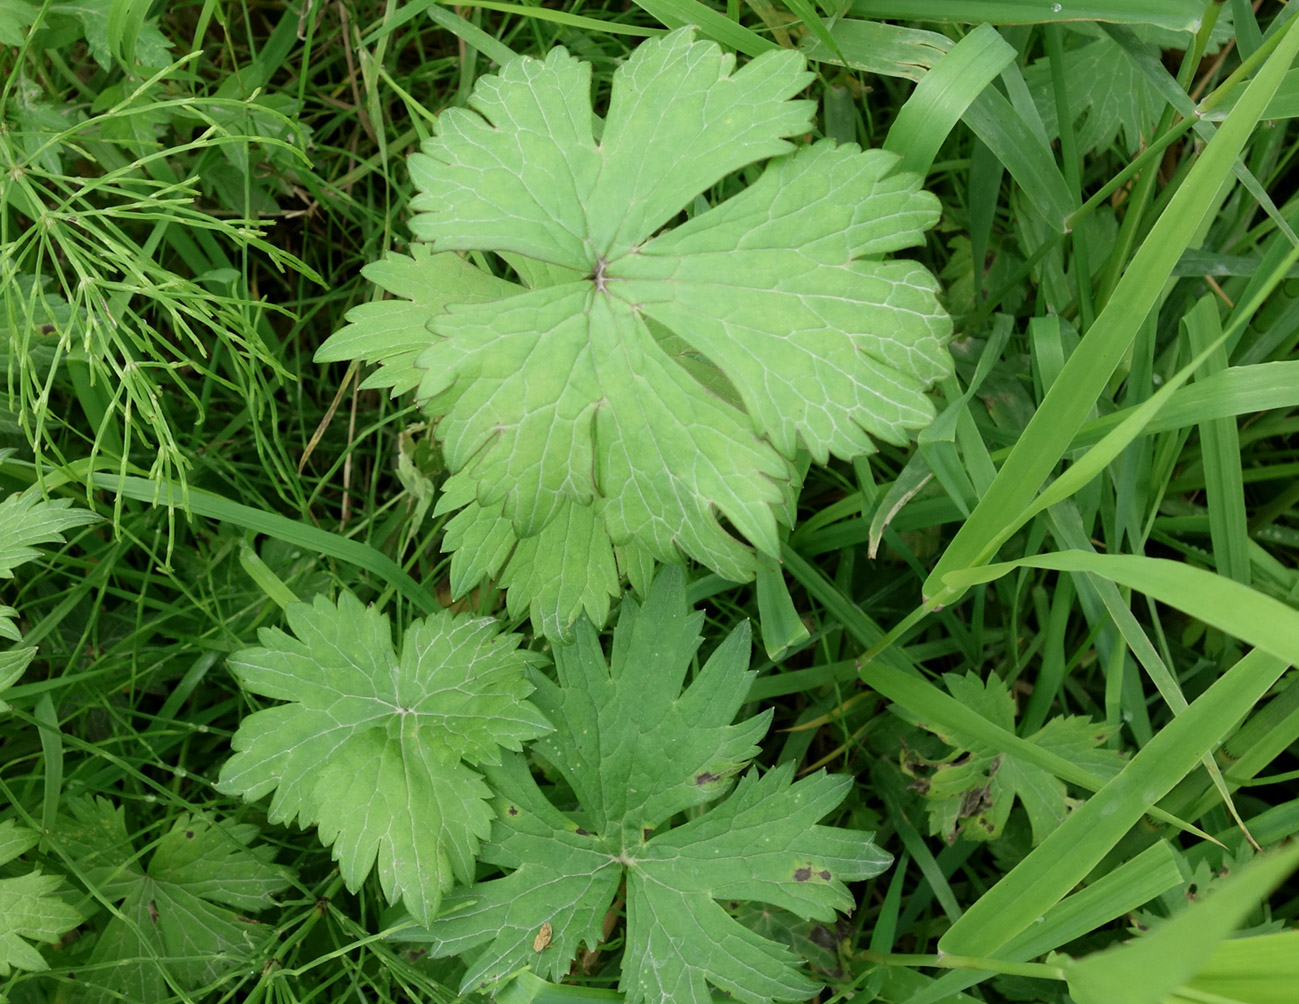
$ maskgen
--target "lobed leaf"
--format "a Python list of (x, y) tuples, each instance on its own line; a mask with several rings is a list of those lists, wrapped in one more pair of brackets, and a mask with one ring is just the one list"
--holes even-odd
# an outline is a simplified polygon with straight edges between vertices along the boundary
[[(22, 875), (0, 879), (0, 976), (8, 977), (13, 969), (42, 971), (48, 968), (47, 962), (31, 942), (53, 943), (82, 920), (81, 913), (56, 896), (63, 879), (56, 875), (41, 875), (38, 869)], [(18, 825), (12, 820), (0, 821), (0, 865), (7, 863), (37, 844), (41, 838), (36, 832)]]
[(272, 863), (274, 848), (254, 844), (257, 828), (247, 825), (218, 825), (196, 816), (180, 815), (155, 844), (147, 865), (142, 864), (127, 830), (123, 809), (102, 798), (73, 798), (66, 803), (70, 815), (62, 818), (56, 836), (79, 863), (85, 880), (99, 895), (118, 906), (102, 927), (89, 961), (102, 969), (94, 989), (138, 1001), (161, 1000), (171, 995), (169, 977), (188, 990), (209, 983), (253, 956), (271, 932), (246, 915), (275, 905), (274, 896), (289, 886), (287, 870)]
[(480, 841), (490, 833), (489, 788), (466, 763), (499, 763), (501, 747), (515, 750), (550, 727), (526, 698), (532, 688), (522, 670), (539, 657), (517, 649), (519, 636), (499, 633), (498, 622), (440, 612), (412, 624), (403, 637), (400, 657), (394, 651), (388, 618), (345, 591), (336, 604), (318, 595), (312, 605), (290, 604), (285, 615), (296, 638), (274, 628), (261, 633), (262, 648), (247, 650), (230, 659), (231, 668), (250, 691), (288, 703), (254, 713), (243, 721), (231, 744), (236, 753), (222, 769), (218, 788), (252, 800), (273, 792), (268, 818), (277, 823), (297, 817), (303, 826), (316, 824), (323, 844), (330, 846), (350, 889), (356, 889), (374, 867), (390, 902), (402, 897), (412, 913), (427, 923), (455, 878), (470, 882)]
[[(358, 357), (390, 362), (396, 372), (370, 382), (405, 389), (421, 369), (418, 396), (434, 420), (452, 477), (438, 511), (463, 510), (446, 529), (457, 594), (502, 571), (513, 611), (528, 609), (548, 638), (567, 641), (581, 612), (602, 624), (627, 566), (694, 558), (732, 581), (752, 579), (758, 567), (752, 548), (777, 556), (781, 524), (792, 520), (799, 449), (821, 461), (873, 451), (872, 436), (898, 444), (934, 416), (926, 389), (952, 369), (944, 346), (952, 330), (931, 275), (914, 263), (882, 261), (884, 254), (919, 243), (938, 217), (938, 203), (887, 153), (822, 142), (796, 153), (789, 138), (811, 130), (811, 102), (791, 99), (810, 79), (799, 53), (768, 51), (737, 70), (734, 58), (686, 28), (643, 43), (615, 73), (609, 107), (597, 142), (589, 66), (557, 48), (542, 61), (522, 57), (478, 81), (467, 108), (447, 109), (409, 166), (417, 189), (411, 231), (435, 253), (417, 258), (431, 279), (442, 268), (460, 284), (474, 267), (445, 257), (451, 251), (495, 252), (529, 288), (489, 277), (466, 297), (404, 288), (388, 274), (373, 277), (411, 303), (366, 305), (322, 351), (321, 360)], [(728, 174), (774, 157), (750, 188), (670, 229), (680, 214)]]
[(863, 833), (816, 825), (846, 797), (853, 780), (820, 773), (793, 783), (793, 764), (745, 774), (728, 798), (678, 826), (671, 822), (683, 810), (721, 800), (755, 752), (771, 713), (732, 725), (754, 675), (746, 668), (751, 644), (747, 625), (732, 633), (681, 690), (699, 644), (702, 615), (687, 611), (682, 571), (660, 571), (644, 605), (625, 599), (608, 657), (589, 621), (579, 625), (575, 645), (555, 648), (558, 684), (537, 676), (536, 702), (556, 728), (537, 745), (576, 796), (579, 807), (571, 816), (554, 805), (539, 788), (522, 757), (512, 756), (487, 771), (495, 791), (497, 818), (482, 857), (508, 874), (447, 896), (442, 913), (425, 932), (402, 932), (401, 939), (428, 942), (433, 955), (469, 954), (462, 993), (494, 982), (527, 965), (546, 979), (562, 979), (583, 942), (593, 950), (603, 939), (602, 924), (622, 881), (626, 882), (627, 932), (620, 988), (629, 1002), (711, 1001), (709, 984), (747, 1001), (803, 1000), (817, 991), (788, 950), (741, 925), (716, 900), (757, 900), (790, 910), (804, 919), (829, 920), (854, 902), (844, 883), (877, 875), (891, 860)]

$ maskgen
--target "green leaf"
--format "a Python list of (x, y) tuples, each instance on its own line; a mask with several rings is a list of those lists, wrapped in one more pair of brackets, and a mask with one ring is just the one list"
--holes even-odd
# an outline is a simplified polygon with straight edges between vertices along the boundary
[(35, 21), (40, 8), (24, 0), (0, 0), (0, 44), (19, 46), (23, 44), (26, 34), (25, 29)]
[[(50, 5), (50, 13), (71, 16), (82, 23), (86, 43), (96, 63), (105, 70), (111, 68), (113, 55), (109, 30), (114, 0), (70, 0), (66, 2)], [(155, 17), (141, 25), (134, 41), (134, 53), (137, 62), (146, 67), (164, 67), (172, 61), (169, 50), (173, 45), (159, 29)]]
[[(63, 882), (58, 875), (41, 875), (38, 869), (24, 875), (0, 879), (0, 977), (9, 976), (12, 969), (39, 971), (49, 968), (45, 959), (28, 941), (53, 943), (82, 920), (81, 914), (54, 895)], [(0, 865), (8, 863), (39, 842), (40, 836), (34, 831), (19, 826), (12, 820), (0, 821)]]
[[(845, 798), (853, 779), (817, 773), (792, 784), (792, 762), (762, 773), (750, 770), (721, 802), (769, 725), (771, 712), (731, 725), (754, 675), (747, 667), (751, 644), (747, 624), (730, 634), (681, 692), (700, 640), (701, 615), (687, 612), (683, 572), (672, 568), (660, 572), (643, 607), (630, 597), (624, 601), (608, 658), (589, 622), (579, 624), (575, 645), (555, 648), (558, 685), (538, 676), (535, 700), (557, 728), (536, 745), (575, 794), (579, 808), (568, 816), (543, 795), (522, 757), (510, 757), (488, 774), (498, 792), (496, 825), (482, 857), (510, 873), (449, 895), (436, 922), (425, 932), (403, 932), (402, 939), (427, 941), (436, 956), (475, 951), (461, 992), (499, 980), (525, 965), (547, 980), (565, 975), (582, 942), (592, 949), (602, 941), (602, 923), (622, 881), (626, 881), (627, 929), (620, 986), (629, 1002), (709, 1002), (709, 984), (747, 1001), (804, 1000), (818, 988), (797, 969), (793, 953), (738, 923), (716, 900), (755, 900), (788, 910), (804, 919), (828, 921), (854, 905), (845, 883), (877, 875), (890, 861), (866, 833), (815, 825)], [(715, 802), (674, 827), (673, 816)]]
[(314, 356), (316, 362), (358, 359), (383, 365), (361, 384), (363, 388), (391, 387), (394, 396), (415, 388), (424, 374), (413, 363), (432, 341), (427, 322), (450, 303), (469, 303), (502, 298), (524, 290), (484, 272), (453, 253), (433, 254), (423, 244), (413, 244), (410, 257), (394, 253), (365, 267), (361, 273), (383, 290), (397, 297), (360, 305), (347, 313), (348, 324), (325, 341)]
[(248, 691), (290, 703), (257, 712), (243, 720), (231, 744), (236, 753), (222, 768), (218, 788), (254, 800), (274, 790), (267, 818), (276, 823), (297, 817), (303, 826), (317, 824), (321, 841), (330, 847), (350, 888), (356, 890), (376, 863), (382, 890), (392, 903), (400, 896), (415, 916), (428, 923), (454, 878), (469, 882), (480, 842), (490, 831), (489, 789), (467, 763), (499, 763), (501, 745), (514, 750), (549, 729), (546, 720), (525, 699), (532, 689), (522, 671), (540, 657), (518, 649), (519, 635), (501, 634), (497, 621), (439, 612), (413, 623), (403, 635), (400, 657), (394, 651), (388, 618), (344, 591), (337, 604), (317, 595), (312, 605), (291, 604), (284, 615), (297, 638), (273, 628), (260, 632), (261, 647), (232, 656), (230, 666)]
[[(1127, 153), (1133, 157), (1150, 141), (1165, 103), (1147, 78), (1120, 46), (1106, 35), (1064, 53), (1063, 72), (1069, 83), (1067, 90), (1069, 112), (1074, 120), (1082, 119), (1076, 138), (1080, 154), (1085, 154), (1113, 143), (1121, 132)], [(1048, 133), (1052, 138), (1059, 135), (1057, 108), (1052, 86), (1050, 59), (1040, 59), (1025, 71), (1025, 78)]]
[(35, 545), (64, 542), (63, 531), (99, 521), (100, 517), (92, 512), (71, 508), (67, 499), (50, 500), (41, 498), (38, 491), (30, 490), (23, 493), (12, 495), (0, 502), (0, 578), (11, 578), (15, 567), (39, 556)]
[[(435, 252), (494, 252), (533, 288), (498, 287), (490, 299), (406, 290), (375, 276), (414, 304), (361, 307), (321, 358), (393, 358), (399, 374), (380, 380), (405, 387), (415, 367), (426, 371), (418, 392), (443, 444), (457, 507), (480, 508), (448, 529), (447, 548), (487, 552), (457, 564), (456, 583), (472, 588), (471, 572), (506, 569), (513, 609), (529, 608), (548, 637), (562, 640), (580, 612), (602, 624), (619, 583), (611, 555), (621, 548), (669, 564), (693, 557), (728, 579), (748, 581), (757, 571), (752, 547), (776, 557), (780, 523), (790, 523), (800, 448), (820, 462), (874, 451), (873, 437), (900, 445), (934, 416), (927, 387), (952, 370), (945, 346), (952, 332), (931, 274), (911, 261), (883, 261), (887, 253), (918, 244), (940, 211), (914, 175), (899, 173), (897, 155), (823, 142), (796, 152), (787, 138), (810, 131), (812, 102), (791, 100), (809, 80), (801, 54), (769, 50), (737, 71), (734, 58), (686, 28), (642, 44), (614, 74), (609, 110), (596, 143), (589, 66), (557, 48), (542, 61), (523, 57), (478, 80), (468, 107), (447, 109), (409, 166), (417, 188), (411, 230)], [(671, 230), (681, 213), (728, 174), (774, 157), (749, 187)], [(510, 555), (558, 524), (524, 559)], [(570, 538), (562, 523), (582, 523)], [(457, 276), (472, 267), (456, 259)]]
[[(63, 531), (98, 521), (100, 517), (89, 511), (69, 508), (71, 503), (65, 499), (55, 500), (43, 499), (35, 489), (9, 496), (0, 502), (0, 579), (13, 577), (15, 567), (33, 559), (39, 555), (36, 545), (65, 542)], [(22, 675), (36, 653), (36, 648), (29, 646), (0, 652), (0, 694)], [(0, 604), (0, 636), (19, 644), (23, 638), (16, 622), (18, 611), (10, 606)], [(9, 710), (9, 705), (0, 699), (0, 713)]]
[[(909, 759), (904, 765), (914, 775), (919, 767), (919, 788), (929, 801), (930, 832), (952, 843), (958, 834), (972, 840), (992, 840), (1001, 835), (1016, 798), (1027, 812), (1036, 846), (1066, 818), (1072, 806), (1064, 783), (1056, 774), (1012, 754), (1003, 752), (955, 730), (922, 720), (917, 723), (954, 747), (954, 751), (940, 760)], [(1098, 748), (1111, 730), (1082, 716), (1057, 716), (1027, 740), (1090, 771), (1094, 775), (1108, 779), (1117, 774), (1126, 761), (1115, 752)], [(974, 672), (961, 676), (949, 674), (943, 678), (949, 692), (963, 705), (1007, 731), (1014, 731), (1014, 699), (1002, 679), (994, 674), (982, 681)]]
[(162, 1000), (171, 996), (167, 976), (189, 990), (209, 982), (253, 957), (274, 932), (246, 915), (274, 905), (273, 897), (290, 885), (285, 869), (272, 863), (273, 847), (252, 844), (258, 830), (251, 825), (216, 825), (198, 816), (180, 815), (157, 841), (145, 867), (128, 834), (123, 810), (104, 799), (71, 798), (66, 801), (71, 818), (64, 818), (56, 837), (77, 861), (86, 882), (119, 909), (103, 926), (89, 961), (103, 967), (95, 976), (95, 989), (122, 994), (128, 1000)]

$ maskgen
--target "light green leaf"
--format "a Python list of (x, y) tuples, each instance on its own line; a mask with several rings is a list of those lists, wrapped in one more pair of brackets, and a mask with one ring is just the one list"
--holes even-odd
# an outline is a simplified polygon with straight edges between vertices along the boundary
[(292, 604), (285, 615), (296, 638), (274, 628), (261, 631), (262, 648), (243, 651), (230, 659), (231, 668), (249, 691), (289, 703), (254, 713), (243, 721), (231, 744), (236, 753), (221, 771), (219, 789), (254, 800), (274, 790), (267, 818), (276, 823), (297, 817), (303, 826), (318, 824), (320, 840), (330, 846), (349, 887), (355, 890), (376, 864), (382, 889), (392, 903), (401, 897), (413, 914), (427, 923), (454, 878), (470, 881), (480, 840), (488, 835), (491, 819), (486, 784), (465, 762), (498, 763), (501, 746), (514, 750), (547, 730), (546, 720), (524, 699), (532, 689), (522, 670), (540, 657), (517, 649), (520, 636), (500, 633), (498, 622), (440, 612), (412, 624), (403, 637), (400, 656), (394, 652), (388, 618), (345, 591), (336, 604), (319, 595), (312, 605)]
[[(60, 900), (55, 894), (62, 881), (58, 875), (41, 875), (37, 869), (24, 875), (0, 879), (0, 977), (8, 976), (13, 969), (40, 971), (49, 968), (44, 958), (29, 941), (53, 943), (83, 919), (78, 911)], [(0, 821), (0, 865), (8, 863), (39, 842), (40, 836), (35, 831), (19, 826), (12, 820)]]
[(445, 309), (448, 302), (468, 303), (501, 298), (522, 292), (522, 288), (478, 269), (453, 253), (433, 254), (423, 244), (413, 244), (410, 257), (394, 253), (365, 267), (361, 273), (383, 290), (397, 297), (359, 305), (347, 313), (348, 324), (325, 341), (314, 355), (317, 362), (358, 359), (383, 365), (361, 384), (364, 388), (391, 387), (395, 396), (416, 387), (424, 374), (413, 366), (416, 358), (434, 341), (427, 325), (430, 318)]
[[(33, 646), (22, 647), (0, 652), (0, 694), (17, 681), (36, 654), (37, 649)], [(0, 607), (0, 627), (11, 628), (15, 634), (16, 630), (9, 618), (14, 613), (13, 608)], [(9, 711), (10, 705), (0, 698), (0, 712)], [(12, 636), (6, 631), (7, 638)]]
[[(38, 556), (37, 545), (65, 542), (64, 531), (98, 521), (100, 517), (93, 512), (71, 508), (67, 499), (51, 500), (42, 498), (37, 490), (32, 489), (25, 492), (11, 495), (0, 502), (0, 579), (13, 578), (14, 568)], [(0, 652), (0, 694), (13, 684), (22, 674), (37, 652), (36, 647), (29, 646)], [(0, 637), (21, 644), (22, 636), (16, 623), (18, 611), (9, 605), (0, 605)], [(0, 699), (0, 713), (9, 710), (9, 705)]]
[[(109, 32), (110, 18), (114, 4), (112, 0), (70, 0), (50, 6), (50, 13), (72, 16), (81, 22), (86, 42), (93, 58), (100, 67), (108, 70), (112, 65), (112, 49)], [(135, 60), (146, 67), (161, 67), (172, 62), (169, 50), (173, 45), (159, 29), (155, 17), (142, 24), (134, 40)]]
[[(810, 130), (812, 102), (791, 100), (810, 79), (799, 53), (770, 50), (736, 70), (735, 59), (686, 28), (643, 43), (614, 74), (608, 114), (596, 143), (589, 66), (557, 48), (542, 61), (523, 57), (478, 80), (468, 107), (447, 109), (409, 166), (417, 188), (411, 230), (434, 251), (494, 252), (532, 288), (459, 299), (387, 287), (425, 306), (369, 305), (321, 356), (398, 359), (399, 376), (381, 379), (406, 387), (411, 363), (426, 372), (417, 392), (438, 430), (460, 507), (481, 507), (452, 526), (444, 546), (486, 550), (457, 565), (457, 585), (470, 588), (470, 571), (507, 569), (512, 610), (527, 608), (551, 639), (562, 639), (580, 612), (602, 623), (618, 585), (610, 555), (630, 549), (637, 565), (694, 558), (730, 580), (750, 580), (757, 570), (752, 549), (777, 556), (780, 524), (791, 521), (799, 449), (821, 462), (873, 451), (873, 436), (899, 445), (934, 416), (927, 387), (952, 369), (945, 347), (952, 330), (931, 275), (915, 263), (881, 261), (887, 253), (918, 244), (938, 216), (938, 205), (889, 153), (823, 143), (796, 152), (787, 138)], [(674, 229), (663, 229), (728, 174), (773, 157), (753, 185)], [(542, 540), (524, 560), (522, 545), (562, 520), (582, 522), (571, 549)], [(425, 324), (431, 346), (415, 357)]]
[(54, 943), (83, 919), (78, 911), (57, 898), (56, 893), (64, 881), (58, 875), (42, 875), (37, 869), (27, 874), (0, 880), (0, 977), (9, 976), (12, 969), (39, 971), (47, 969), (48, 965), (39, 951), (28, 942)]
[(26, 36), (25, 29), (35, 21), (39, 8), (25, 0), (0, 0), (0, 44), (15, 46), (21, 46)]
[(36, 545), (64, 542), (63, 531), (99, 521), (100, 517), (93, 512), (69, 508), (71, 503), (66, 499), (48, 500), (41, 497), (38, 491), (30, 490), (23, 493), (11, 495), (0, 502), (0, 578), (11, 578), (15, 567), (38, 556)]
[(630, 597), (624, 601), (609, 658), (589, 622), (579, 624), (575, 645), (555, 648), (558, 685), (538, 676), (535, 700), (557, 728), (537, 746), (573, 790), (580, 808), (570, 817), (547, 800), (519, 756), (488, 772), (497, 792), (497, 820), (482, 857), (510, 873), (447, 896), (442, 915), (425, 932), (403, 932), (402, 939), (428, 942), (435, 956), (471, 952), (462, 992), (494, 982), (526, 965), (548, 980), (565, 975), (582, 942), (592, 949), (603, 939), (601, 925), (621, 882), (626, 878), (627, 924), (621, 988), (628, 1002), (710, 1002), (709, 984), (752, 1001), (807, 999), (818, 987), (799, 971), (792, 953), (738, 923), (716, 900), (756, 900), (789, 910), (805, 919), (828, 921), (854, 904), (844, 883), (877, 875), (890, 861), (867, 834), (815, 824), (845, 798), (853, 779), (819, 773), (792, 784), (793, 764), (745, 774), (730, 796), (674, 828), (670, 821), (681, 811), (721, 799), (753, 754), (770, 721), (770, 712), (733, 726), (754, 674), (746, 670), (751, 642), (746, 624), (719, 646), (682, 693), (684, 678), (699, 644), (702, 615), (686, 611), (683, 572), (673, 567), (660, 572), (643, 607)]
[(284, 869), (271, 862), (275, 850), (268, 845), (252, 845), (258, 830), (250, 825), (216, 825), (197, 816), (181, 815), (155, 844), (148, 866), (144, 866), (127, 831), (123, 810), (104, 799), (71, 798), (66, 802), (72, 818), (64, 818), (55, 836), (78, 862), (86, 882), (119, 907), (120, 915), (106, 918), (91, 956), (91, 964), (104, 966), (95, 976), (94, 989), (121, 994), (133, 1001), (163, 1000), (172, 995), (162, 968), (181, 986), (191, 989), (211, 981), (254, 956), (273, 932), (246, 915), (273, 906), (275, 896), (290, 884)]

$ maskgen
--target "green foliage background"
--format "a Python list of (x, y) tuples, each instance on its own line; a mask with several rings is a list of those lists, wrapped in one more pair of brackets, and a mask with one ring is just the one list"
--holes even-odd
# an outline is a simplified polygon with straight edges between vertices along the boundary
[[(1091, 1002), (1120, 985), (1136, 1004), (1208, 992), (1256, 1003), (1291, 999), (1297, 897), (1285, 859), (1245, 866), (1299, 831), (1299, 571), (1299, 307), (1293, 11), (1267, 0), (1038, 3), (1016, 0), (582, 4), (40, 2), (0, 0), (0, 509), (0, 628), (11, 646), (0, 662), (0, 928), (0, 1000), (453, 1001), (467, 965), (389, 936), (408, 921), (373, 879), (353, 893), (317, 836), (215, 787), (239, 722), (272, 704), (240, 686), (232, 668), (290, 602), (351, 592), (403, 629), (440, 608), (498, 617), (540, 660), (551, 646), (494, 581), (453, 582), (439, 497), (447, 474), (425, 415), (361, 366), (312, 360), (349, 311), (380, 297), (361, 268), (410, 243), (408, 153), (501, 62), (562, 46), (592, 65), (597, 109), (607, 100), (613, 71), (641, 39), (687, 24), (745, 60), (779, 47), (803, 51), (815, 76), (801, 96), (817, 104), (808, 136), (894, 151), (940, 200), (942, 219), (910, 256), (942, 279), (956, 369), (931, 395), (939, 418), (911, 443), (807, 468), (791, 529), (748, 584), (692, 567), (685, 593), (705, 615), (698, 665), (744, 620), (754, 623), (754, 677), (738, 717), (774, 716), (757, 768), (802, 773), (824, 767), (857, 780), (825, 823), (873, 832), (894, 868), (850, 887), (857, 909), (833, 923), (737, 902), (731, 915), (807, 960), (822, 1000)], [(501, 1001), (611, 999), (624, 959), (625, 918), (616, 899), (598, 950), (583, 951), (561, 987), (528, 974), (498, 991)], [(552, 766), (534, 755), (529, 768), (553, 799), (565, 791)], [(690, 212), (724, 200), (753, 179), (723, 179)], [(1233, 928), (1258, 936), (1216, 950)], [(1231, 967), (1261, 976), (1247, 991)]]

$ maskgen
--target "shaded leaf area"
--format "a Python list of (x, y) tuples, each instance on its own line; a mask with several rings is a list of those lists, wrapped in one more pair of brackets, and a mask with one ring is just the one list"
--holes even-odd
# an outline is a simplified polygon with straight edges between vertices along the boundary
[[(1023, 806), (1031, 825), (1033, 845), (1037, 845), (1064, 820), (1074, 803), (1068, 796), (1064, 781), (1053, 773), (1012, 754), (998, 751), (960, 732), (920, 720), (915, 723), (938, 736), (954, 750), (943, 758), (927, 759), (913, 752), (903, 754), (903, 770), (916, 779), (913, 785), (928, 799), (929, 831), (952, 843), (958, 836), (981, 841), (993, 840), (1002, 835), (1016, 801)], [(1112, 731), (1084, 716), (1060, 716), (1053, 718), (1027, 739), (1043, 749), (1085, 767), (1098, 777), (1108, 778), (1117, 774), (1127, 761), (1119, 752), (1100, 748)], [(993, 675), (982, 681), (974, 672), (962, 676), (947, 674), (943, 680), (949, 692), (968, 708), (1007, 731), (1014, 732), (1015, 700), (1000, 677)]]
[[(1067, 82), (1068, 107), (1080, 152), (1087, 153), (1106, 148), (1122, 137), (1122, 145), (1129, 156), (1136, 155), (1151, 139), (1165, 103), (1156, 88), (1118, 44), (1107, 36), (1101, 35), (1064, 53), (1062, 72)], [(1027, 68), (1024, 75), (1048, 135), (1059, 136), (1059, 115), (1053, 87), (1052, 68), (1048, 59), (1040, 59)], [(1153, 45), (1150, 50), (1157, 55), (1158, 51)]]
[[(426, 932), (403, 932), (402, 939), (426, 941), (434, 955), (464, 954), (470, 963), (461, 992), (489, 984), (526, 965), (548, 979), (561, 979), (584, 945), (592, 951), (605, 939), (602, 925), (621, 883), (626, 882), (626, 927), (620, 987), (630, 1002), (709, 1001), (711, 985), (746, 1001), (803, 1000), (818, 988), (800, 969), (796, 955), (728, 914), (732, 899), (763, 902), (827, 924), (855, 905), (845, 883), (877, 875), (891, 860), (866, 833), (817, 824), (847, 796), (853, 779), (819, 773), (793, 783), (793, 764), (743, 773), (770, 721), (770, 712), (732, 725), (754, 675), (747, 668), (751, 640), (747, 625), (738, 628), (715, 650), (683, 691), (687, 670), (701, 642), (702, 615), (686, 610), (683, 573), (673, 568), (659, 574), (643, 607), (627, 598), (607, 657), (588, 622), (579, 627), (576, 645), (555, 648), (558, 684), (537, 676), (536, 703), (557, 727), (536, 745), (575, 794), (579, 808), (571, 813), (560, 810), (536, 782), (522, 757), (511, 756), (487, 773), (497, 792), (497, 819), (482, 859), (509, 873), (446, 897), (441, 915)], [(674, 826), (674, 818), (688, 808), (709, 808)]]
[(374, 867), (388, 900), (403, 899), (412, 914), (428, 922), (453, 880), (471, 881), (479, 843), (490, 831), (489, 791), (480, 774), (465, 763), (498, 763), (501, 747), (514, 750), (549, 729), (546, 719), (525, 699), (532, 689), (522, 670), (541, 657), (518, 649), (520, 637), (501, 632), (498, 621), (440, 612), (412, 624), (403, 635), (400, 654), (394, 651), (389, 618), (344, 592), (336, 603), (319, 595), (312, 605), (291, 604), (284, 615), (296, 638), (274, 628), (261, 631), (262, 648), (240, 651), (229, 664), (248, 691), (286, 702), (245, 717), (232, 742), (235, 754), (221, 770), (219, 788), (254, 800), (273, 792), (268, 817), (273, 823), (296, 819), (304, 826), (317, 824), (320, 838), (332, 851), (350, 888), (356, 889)]
[(274, 906), (274, 896), (288, 887), (290, 879), (283, 867), (273, 863), (274, 847), (254, 843), (258, 830), (249, 824), (216, 824), (196, 816), (180, 815), (149, 849), (135, 846), (127, 830), (124, 809), (103, 798), (72, 798), (67, 801), (69, 816), (62, 819), (56, 838), (77, 861), (83, 881), (116, 909), (98, 916), (98, 936), (83, 974), (89, 999), (110, 999), (114, 993), (134, 1002), (169, 999), (177, 989), (191, 990), (209, 983), (259, 955), (274, 931), (249, 915)]

